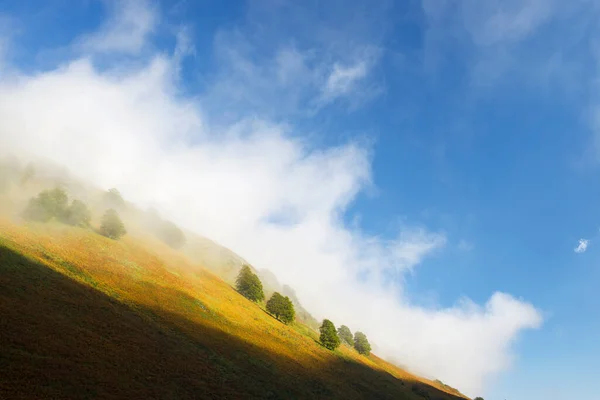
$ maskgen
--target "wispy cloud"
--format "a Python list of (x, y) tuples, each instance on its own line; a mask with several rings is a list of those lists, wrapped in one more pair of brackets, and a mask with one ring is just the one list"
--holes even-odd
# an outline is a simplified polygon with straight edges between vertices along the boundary
[(379, 50), (365, 49), (357, 53), (356, 59), (345, 61), (345, 57), (335, 58), (324, 54), (325, 49), (318, 47), (304, 49), (288, 44), (281, 45), (275, 52), (264, 52), (237, 30), (220, 32), (215, 39), (215, 49), (219, 67), (218, 77), (211, 83), (210, 96), (230, 105), (230, 110), (251, 108), (274, 117), (285, 115), (314, 115), (333, 103), (345, 106), (351, 110), (368, 102), (381, 93), (381, 88), (371, 75), (372, 70), (379, 60)]
[[(556, 51), (556, 47), (549, 49), (538, 46), (528, 47), (551, 22), (556, 15), (570, 15), (578, 2), (560, 2), (553, 0), (527, 0), (523, 1), (507, 0), (476, 1), (472, 0), (462, 1), (452, 0), (440, 2), (433, 0), (422, 0), (423, 9), (428, 22), (426, 57), (432, 63), (443, 63), (446, 57), (452, 58), (456, 52), (466, 61), (471, 85), (479, 88), (494, 86), (510, 74), (511, 78), (519, 77), (526, 82), (553, 81), (549, 76), (560, 72), (556, 70), (556, 63), (563, 59), (557, 54), (552, 62), (548, 62), (548, 56), (540, 57), (540, 51)], [(437, 68), (434, 64), (427, 66)], [(555, 40), (562, 41), (563, 37)]]
[(8, 15), (0, 13), (0, 73), (4, 72), (3, 70), (8, 64), (8, 59), (10, 55), (11, 49), (12, 40), (14, 40), (16, 34), (19, 30), (17, 27), (17, 23), (14, 18), (13, 18)]
[(248, 3), (248, 13), (245, 19), (227, 29), (219, 30), (215, 36), (214, 49), (217, 66), (217, 72), (210, 83), (209, 95), (212, 100), (219, 98), (219, 103), (227, 103), (230, 115), (241, 109), (245, 113), (250, 108), (256, 112), (276, 118), (301, 117), (312, 117), (322, 111), (337, 108), (344, 111), (353, 111), (371, 101), (383, 92), (381, 81), (374, 72), (382, 57), (383, 49), (383, 33), (389, 24), (385, 16), (391, 2), (386, 0), (375, 3), (361, 0), (355, 0), (350, 8), (346, 2), (337, 0), (329, 1), (316, 8), (308, 6), (304, 3), (268, 0)]
[(321, 107), (337, 100), (342, 99), (351, 104), (360, 104), (370, 100), (370, 98), (379, 93), (381, 88), (376, 85), (369, 85), (368, 78), (374, 65), (378, 62), (380, 52), (372, 50), (366, 50), (361, 52), (359, 60), (348, 64), (343, 64), (337, 61), (331, 66), (330, 71), (319, 85), (321, 92), (315, 102)]
[(396, 259), (397, 265), (402, 268), (411, 269), (420, 263), (426, 255), (430, 255), (434, 251), (443, 247), (448, 242), (445, 234), (429, 232), (423, 229), (413, 229), (401, 232), (399, 239), (393, 245), (392, 249)]
[(472, 41), (479, 46), (488, 46), (499, 45), (523, 40), (533, 33), (546, 22), (555, 10), (555, 0), (526, 0), (522, 1), (512, 0), (494, 0), (483, 2), (471, 0), (456, 2), (460, 8), (460, 13), (465, 27), (471, 36)]
[(78, 39), (78, 46), (87, 51), (91, 51), (101, 53), (107, 53), (111, 52), (120, 53), (130, 53), (135, 54), (139, 53), (147, 42), (147, 37), (155, 28), (158, 21), (158, 15), (156, 10), (151, 6), (149, 1), (145, 0), (121, 0), (123, 1), (110, 0), (108, 4), (111, 6), (111, 12), (109, 17), (98, 31)]
[(589, 240), (585, 239), (579, 239), (578, 245), (574, 248), (574, 252), (577, 253), (584, 253), (587, 249), (589, 244)]
[(364, 78), (367, 73), (367, 69), (364, 62), (360, 62), (355, 65), (345, 67), (338, 64), (333, 65), (333, 70), (327, 79), (324, 90), (324, 96), (328, 98), (333, 98), (348, 93), (352, 88), (356, 81)]

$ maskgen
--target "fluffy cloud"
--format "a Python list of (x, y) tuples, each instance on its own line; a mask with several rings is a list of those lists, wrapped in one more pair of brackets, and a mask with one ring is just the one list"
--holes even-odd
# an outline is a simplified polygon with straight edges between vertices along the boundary
[[(210, 111), (194, 98), (180, 96), (177, 77), (180, 55), (145, 54), (134, 66), (98, 69), (86, 54), (45, 72), (0, 78), (0, 148), (19, 153), (44, 157), (69, 168), (75, 174), (103, 188), (117, 186), (127, 198), (144, 205), (152, 204), (177, 222), (233, 249), (258, 267), (271, 269), (282, 282), (292, 285), (308, 309), (366, 332), (382, 353), (427, 376), (439, 378), (471, 394), (479, 391), (487, 378), (505, 368), (510, 363), (510, 344), (521, 330), (541, 325), (541, 316), (532, 305), (502, 293), (495, 293), (482, 307), (465, 298), (449, 309), (415, 307), (403, 292), (402, 280), (388, 281), (389, 274), (411, 270), (446, 243), (446, 235), (423, 228), (404, 227), (393, 240), (370, 236), (344, 223), (344, 216), (357, 194), (372, 182), (371, 153), (363, 144), (351, 142), (335, 147), (315, 148), (293, 124), (282, 124), (262, 115), (243, 115), (228, 124), (210, 125)], [(150, 23), (127, 23), (129, 2), (114, 21), (82, 41), (93, 44), (90, 51), (135, 52), (144, 47)], [(365, 73), (359, 66), (334, 68), (324, 87), (341, 93)], [(304, 58), (296, 52), (280, 53), (279, 81), (292, 82), (295, 73), (306, 74)], [(126, 36), (137, 38), (120, 47), (117, 38)]]

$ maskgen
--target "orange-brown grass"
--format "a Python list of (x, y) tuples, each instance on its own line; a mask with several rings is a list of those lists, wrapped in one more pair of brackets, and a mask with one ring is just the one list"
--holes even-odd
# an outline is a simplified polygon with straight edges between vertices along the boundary
[(0, 220), (0, 378), (0, 398), (260, 398), (287, 399), (304, 398), (449, 400), (463, 397), (438, 384), (415, 376), (372, 355), (364, 358), (345, 345), (332, 353), (320, 346), (315, 332), (300, 324), (283, 325), (264, 311), (262, 307), (243, 298), (229, 285), (207, 270), (191, 264), (184, 256), (158, 243), (126, 237), (120, 241), (113, 241), (87, 230), (56, 224), (18, 226), (5, 220)]

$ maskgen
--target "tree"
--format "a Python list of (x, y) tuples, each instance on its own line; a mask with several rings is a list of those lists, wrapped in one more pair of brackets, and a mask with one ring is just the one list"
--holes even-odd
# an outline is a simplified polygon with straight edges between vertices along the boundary
[(336, 329), (333, 323), (329, 319), (324, 319), (322, 324), (320, 328), (320, 341), (322, 345), (328, 349), (333, 350), (337, 348), (340, 344), (340, 340), (337, 334)]
[(102, 235), (112, 239), (117, 240), (123, 236), (127, 233), (123, 223), (117, 213), (114, 209), (110, 209), (105, 212), (102, 218), (101, 226), (99, 231)]
[(266, 306), (267, 311), (272, 314), (278, 319), (282, 309), (283, 297), (280, 293), (276, 292), (274, 292), (270, 299), (267, 301)]
[(475, 398), (473, 399), (475, 400), (485, 400), (481, 397), (477, 397)]
[(64, 219), (68, 204), (68, 197), (64, 189), (58, 187), (53, 189), (40, 192), (37, 196), (29, 200), (29, 202), (23, 214), (26, 219), (42, 222), (48, 222), (51, 218)]
[(252, 301), (257, 302), (263, 301), (265, 296), (264, 295), (262, 284), (260, 280), (257, 275), (253, 273), (249, 266), (244, 265), (241, 269), (236, 280), (236, 289), (245, 297)]
[(354, 336), (354, 347), (360, 354), (369, 356), (371, 349), (371, 347), (365, 334), (361, 332), (356, 332)]
[(266, 305), (267, 311), (275, 316), (279, 320), (287, 324), (291, 322), (295, 319), (295, 312), (293, 304), (289, 297), (285, 297), (276, 291), (267, 302)]
[(294, 321), (296, 316), (295, 309), (293, 303), (290, 299), (288, 296), (283, 297), (283, 305), (280, 320), (286, 324), (288, 324)]
[(110, 208), (122, 210), (125, 206), (125, 202), (122, 196), (119, 191), (115, 188), (111, 188), (105, 193), (104, 198), (105, 205)]
[(74, 200), (69, 207), (68, 196), (64, 189), (57, 187), (50, 190), (45, 190), (41, 192), (35, 197), (30, 200), (23, 214), (26, 219), (42, 222), (47, 222), (54, 218), (70, 225), (86, 227), (90, 225), (91, 213), (86, 204), (79, 200)]
[(354, 341), (352, 333), (348, 327), (344, 325), (341, 325), (337, 332), (339, 337), (339, 338), (351, 346), (353, 346), (354, 345)]
[(91, 217), (91, 213), (89, 209), (86, 204), (79, 200), (73, 200), (72, 204), (66, 211), (64, 217), (64, 222), (74, 226), (87, 227), (90, 225)]
[(176, 225), (172, 222), (168, 221), (162, 221), (158, 229), (157, 234), (160, 239), (167, 244), (172, 247), (177, 249), (183, 246), (186, 242), (186, 238), (182, 230)]

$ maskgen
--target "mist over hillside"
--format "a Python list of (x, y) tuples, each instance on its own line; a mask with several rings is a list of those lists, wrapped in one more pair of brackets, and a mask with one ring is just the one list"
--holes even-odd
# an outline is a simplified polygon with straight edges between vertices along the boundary
[[(39, 192), (60, 187), (73, 199), (81, 200), (90, 207), (95, 225), (106, 208), (115, 208), (125, 223), (129, 235), (145, 240), (160, 241), (169, 246), (176, 248), (200, 266), (211, 270), (232, 285), (242, 266), (251, 264), (232, 251), (214, 242), (191, 231), (182, 232), (182, 241), (175, 246), (169, 239), (169, 231), (165, 229), (165, 225), (172, 229), (179, 229), (176, 225), (161, 218), (160, 213), (153, 208), (143, 210), (122, 197), (116, 188), (105, 191), (76, 179), (63, 167), (39, 161), (24, 163), (14, 156), (0, 157), (0, 214), (19, 223), (24, 223), (23, 213), (30, 199)], [(303, 307), (290, 286), (280, 284), (275, 275), (268, 269), (258, 269), (267, 297), (276, 291), (281, 292), (292, 299), (298, 311), (297, 316), (301, 322), (306, 323), (314, 329), (318, 328), (319, 322)]]

